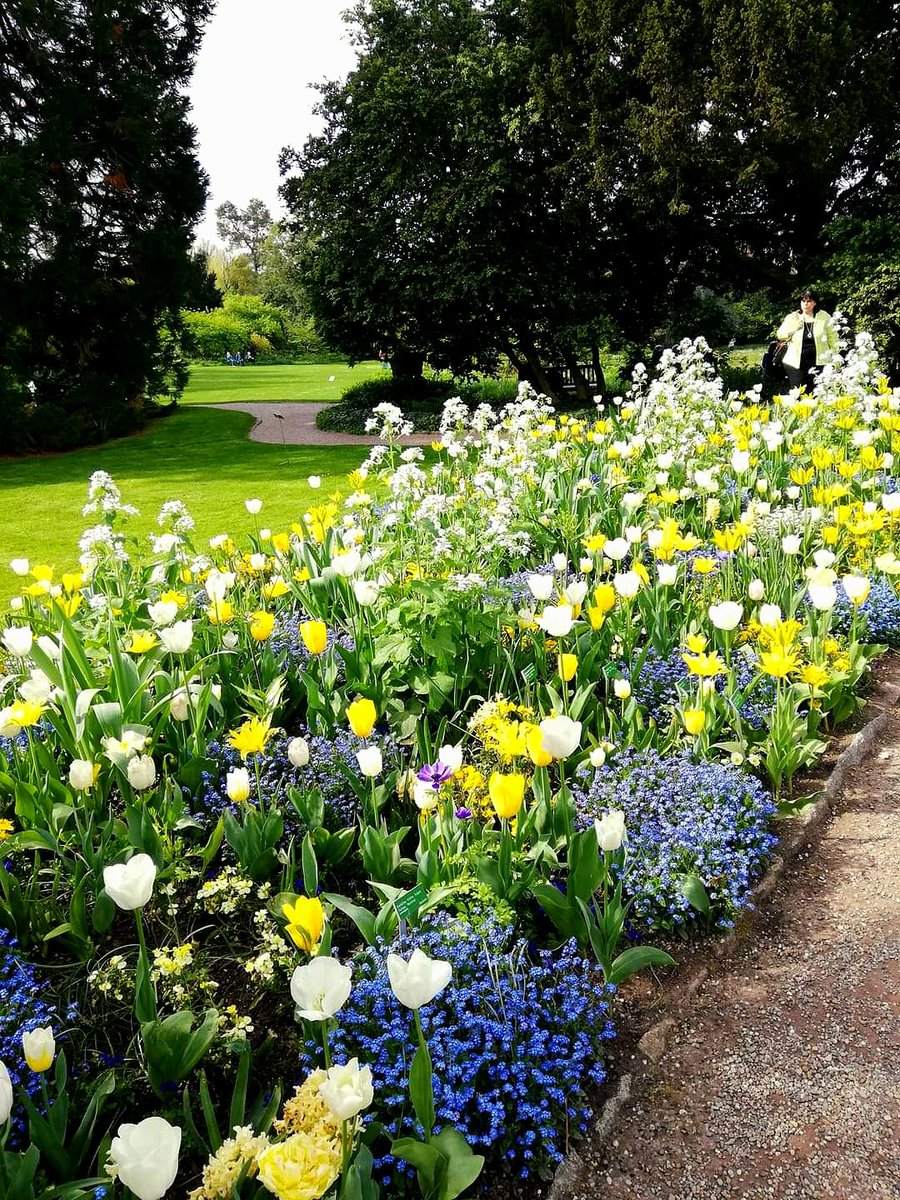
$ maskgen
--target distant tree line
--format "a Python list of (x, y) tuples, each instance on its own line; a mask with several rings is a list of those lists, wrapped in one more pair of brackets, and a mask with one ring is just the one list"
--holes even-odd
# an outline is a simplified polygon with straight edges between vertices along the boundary
[(367, 0), (349, 13), (360, 59), (346, 79), (323, 86), (319, 108), (325, 131), (282, 155), (283, 195), (299, 238), (302, 282), (322, 337), (355, 358), (384, 346), (397, 369), (416, 373), (424, 362), (459, 373), (494, 369), (503, 355), (542, 389), (554, 392), (553, 368), (598, 360), (602, 346), (634, 347), (673, 337), (711, 297), (779, 310), (799, 283), (831, 285), (860, 314), (878, 312), (886, 339), (898, 310), (898, 16), (890, 0), (747, 0), (563, 0)]

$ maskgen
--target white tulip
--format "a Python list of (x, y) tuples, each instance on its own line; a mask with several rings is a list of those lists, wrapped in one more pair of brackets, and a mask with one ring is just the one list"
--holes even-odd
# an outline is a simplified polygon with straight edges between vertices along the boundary
[(341, 1008), (349, 997), (352, 986), (352, 969), (331, 957), (319, 956), (296, 968), (291, 979), (290, 991), (300, 1017), (312, 1021), (324, 1021), (334, 1016)]
[(613, 852), (619, 849), (625, 837), (625, 813), (619, 810), (611, 810), (600, 819), (595, 819), (594, 825), (599, 848), (602, 852)]
[(351, 548), (346, 553), (337, 555), (331, 559), (330, 568), (333, 573), (343, 578), (349, 578), (357, 572), (362, 559), (358, 550)]
[(619, 538), (615, 539), (607, 539), (604, 544), (603, 549), (603, 553), (609, 558), (615, 562), (619, 562), (625, 558), (629, 552), (629, 541), (625, 538)]
[(616, 573), (612, 581), (614, 589), (619, 596), (625, 599), (633, 599), (637, 594), (640, 589), (642, 581), (637, 571), (631, 571)]
[(354, 580), (352, 584), (353, 591), (357, 601), (362, 607), (368, 607), (372, 605), (376, 602), (380, 592), (379, 586), (376, 582), (368, 580)]
[(616, 678), (613, 685), (614, 689), (614, 693), (617, 698), (621, 700), (625, 700), (629, 699), (632, 693), (632, 687), (630, 682), (626, 679), (620, 678)]
[(56, 1048), (55, 1040), (51, 1026), (36, 1028), (30, 1031), (23, 1031), (21, 1036), (23, 1055), (30, 1070), (37, 1073), (47, 1071), (52, 1064), (55, 1056)]
[(802, 540), (798, 535), (788, 534), (783, 537), (781, 545), (784, 553), (789, 556), (794, 556), (799, 552)]
[(889, 513), (894, 513), (900, 511), (900, 491), (890, 493), (886, 493), (882, 494), (881, 501), (884, 510)]
[(382, 772), (383, 762), (381, 750), (376, 746), (372, 745), (364, 747), (355, 753), (361, 773), (367, 778), (373, 778)]
[(557, 553), (552, 558), (552, 564), (555, 571), (560, 572), (565, 571), (568, 565), (568, 559), (563, 553)]
[(2, 638), (2, 644), (13, 657), (23, 658), (30, 654), (33, 642), (33, 634), (31, 628), (27, 626), (10, 626), (3, 631)]
[(438, 793), (431, 784), (415, 779), (413, 782), (413, 800), (419, 810), (424, 812), (429, 811), (437, 806), (438, 798)]
[(371, 1068), (369, 1066), (359, 1067), (358, 1059), (354, 1057), (347, 1064), (337, 1064), (328, 1069), (324, 1078), (319, 1086), (319, 1092), (335, 1119), (342, 1121), (352, 1119), (372, 1104), (374, 1097)]
[(170, 601), (160, 601), (148, 605), (148, 614), (152, 623), (158, 627), (169, 625), (174, 619), (178, 612), (178, 605)]
[(431, 958), (417, 947), (408, 961), (393, 953), (388, 955), (387, 966), (390, 984), (395, 996), (405, 1007), (416, 1010), (431, 1002), (449, 984), (452, 974), (451, 962)]
[(463, 751), (461, 745), (450, 745), (448, 744), (441, 747), (438, 754), (438, 761), (446, 767), (454, 772), (458, 772), (461, 768), (463, 760)]
[(260, 512), (263, 505), (261, 500), (256, 498), (248, 499), (244, 502), (246, 510), (250, 515), (256, 515)]
[(54, 692), (54, 687), (47, 675), (40, 668), (34, 668), (27, 679), (21, 683), (18, 690), (21, 697), (25, 700), (45, 706), (50, 700)]
[(37, 645), (52, 661), (57, 662), (61, 661), (62, 653), (61, 648), (58, 642), (54, 639), (46, 635), (42, 635), (37, 640)]
[(151, 857), (145, 853), (135, 854), (127, 863), (113, 864), (104, 868), (103, 877), (106, 892), (119, 908), (128, 911), (143, 907), (151, 897), (156, 874), (156, 867)]
[(658, 581), (661, 586), (673, 586), (677, 581), (678, 569), (676, 564), (660, 562), (657, 567)]
[(759, 610), (759, 621), (762, 626), (767, 627), (773, 627), (779, 624), (782, 619), (782, 612), (780, 608), (777, 604), (762, 604)]
[(745, 451), (735, 450), (731, 457), (731, 466), (735, 474), (742, 474), (749, 470), (750, 464), (750, 455), (749, 451)]
[(538, 601), (545, 602), (549, 599), (553, 592), (554, 588), (554, 580), (552, 575), (546, 574), (532, 574), (527, 577), (527, 585), (533, 596)]
[(226, 596), (236, 579), (236, 575), (232, 572), (213, 568), (209, 573), (204, 582), (204, 588), (210, 601), (214, 603), (221, 602)]
[(172, 1125), (162, 1117), (151, 1116), (136, 1124), (122, 1123), (110, 1144), (109, 1155), (116, 1168), (117, 1178), (140, 1200), (161, 1200), (174, 1182), (177, 1173), (182, 1134), (181, 1128)]
[(558, 759), (564, 759), (574, 752), (580, 742), (582, 727), (581, 723), (563, 715), (545, 718), (540, 724), (542, 750)]
[(854, 604), (862, 604), (868, 596), (871, 588), (871, 584), (869, 578), (865, 576), (857, 576), (848, 574), (841, 577), (841, 582), (848, 597)]
[(251, 787), (249, 771), (245, 768), (231, 768), (226, 774), (226, 793), (229, 799), (236, 803), (244, 803), (249, 799)]
[(160, 640), (164, 648), (169, 652), (175, 654), (184, 654), (190, 649), (193, 638), (193, 623), (189, 620), (184, 620), (175, 623), (165, 628), (160, 629), (159, 634)]
[(307, 480), (308, 486), (317, 491), (321, 486), (321, 477), (314, 475), (310, 475)]
[(583, 603), (588, 590), (588, 584), (584, 581), (573, 581), (564, 589), (563, 596), (566, 602), (574, 607)]
[(14, 574), (20, 577), (28, 576), (30, 568), (29, 560), (24, 558), (17, 558), (10, 561), (9, 565)]
[(765, 593), (765, 586), (762, 580), (757, 578), (751, 581), (748, 587), (748, 595), (751, 601), (758, 602), (764, 599)]
[(95, 784), (95, 764), (89, 760), (76, 759), (71, 762), (69, 770), (69, 784), (75, 791), (87, 791)]
[(729, 601), (724, 601), (719, 604), (710, 605), (708, 611), (709, 618), (714, 627), (722, 631), (731, 631), (738, 626), (743, 616), (743, 606), (737, 602)]
[(190, 714), (190, 704), (187, 691), (183, 688), (179, 688), (170, 698), (169, 707), (170, 713), (174, 719), (180, 722), (186, 721)]
[(571, 630), (574, 623), (573, 608), (568, 604), (557, 606), (547, 605), (537, 619), (537, 623), (542, 630), (553, 638), (559, 638), (567, 635)]
[(13, 1091), (11, 1079), (6, 1065), (0, 1060), (0, 1127), (9, 1119), (13, 1105)]
[(294, 767), (299, 768), (305, 767), (309, 763), (310, 755), (310, 750), (307, 741), (301, 737), (295, 737), (288, 743), (287, 750), (288, 759)]
[(820, 611), (827, 611), (833, 608), (837, 600), (837, 592), (833, 583), (826, 583), (810, 582), (808, 586), (809, 597), (813, 607)]
[(153, 785), (157, 776), (157, 772), (153, 758), (148, 755), (136, 755), (128, 760), (126, 768), (126, 774), (131, 787), (138, 791), (145, 790)]
[(601, 745), (591, 750), (589, 760), (592, 766), (596, 769), (602, 768), (606, 761), (606, 751)]

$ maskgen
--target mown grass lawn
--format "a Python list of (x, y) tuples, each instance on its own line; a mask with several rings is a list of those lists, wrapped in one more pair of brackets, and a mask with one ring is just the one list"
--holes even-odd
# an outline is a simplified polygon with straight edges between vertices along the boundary
[[(58, 572), (76, 566), (78, 555), (77, 540), (87, 524), (97, 524), (97, 517), (82, 517), (90, 474), (99, 468), (108, 472), (120, 487), (124, 502), (136, 505), (141, 515), (130, 519), (128, 530), (143, 538), (153, 529), (162, 503), (172, 499), (184, 500), (196, 522), (195, 545), (204, 549), (210, 537), (226, 531), (234, 535), (251, 531), (255, 524), (279, 530), (336, 489), (347, 491), (346, 474), (362, 462), (366, 447), (305, 447), (258, 444), (247, 439), (254, 420), (249, 414), (187, 407), (155, 422), (144, 433), (97, 447), (57, 455), (0, 460), (0, 600), (4, 605), (17, 590), (17, 580), (6, 566), (14, 556), (55, 565)], [(245, 498), (260, 498), (264, 505), (259, 518), (252, 518), (243, 507)], [(306, 481), (309, 475), (322, 476), (321, 491), (313, 491)]]
[(376, 361), (360, 363), (351, 368), (344, 363), (230, 366), (224, 365), (195, 365), (191, 371), (191, 379), (182, 399), (182, 404), (214, 404), (226, 402), (290, 401), (313, 402), (337, 401), (349, 386), (382, 373), (381, 365)]

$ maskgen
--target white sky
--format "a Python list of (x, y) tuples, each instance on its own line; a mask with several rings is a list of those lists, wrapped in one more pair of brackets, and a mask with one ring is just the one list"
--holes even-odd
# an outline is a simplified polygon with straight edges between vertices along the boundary
[(349, 5), (351, 0), (219, 0), (200, 49), (191, 86), (192, 120), (196, 127), (199, 158), (211, 181), (206, 215), (195, 233), (199, 240), (216, 241), (214, 209), (228, 199), (242, 209), (253, 196), (264, 200), (275, 218), (283, 212), (276, 193), (280, 180), (277, 164), (279, 152), (286, 144), (301, 147), (308, 134), (319, 129), (311, 110), (319, 95), (308, 85), (345, 76), (356, 60), (340, 15)]

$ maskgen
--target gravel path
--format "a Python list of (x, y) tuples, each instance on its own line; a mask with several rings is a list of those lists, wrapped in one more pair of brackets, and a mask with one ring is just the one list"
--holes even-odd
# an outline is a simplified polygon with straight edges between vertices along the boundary
[[(328, 432), (318, 429), (315, 423), (316, 414), (329, 405), (321, 403), (279, 402), (229, 402), (205, 407), (234, 410), (250, 413), (256, 421), (249, 435), (251, 440), (264, 443), (295, 445), (356, 445), (371, 446), (380, 440), (372, 436)], [(429, 445), (437, 435), (430, 433), (420, 433), (399, 439), (400, 445)]]
[(900, 751), (900, 710), (894, 708), (868, 759), (850, 774), (840, 806), (817, 848), (794, 861), (750, 943), (730, 966), (715, 972), (680, 1023), (671, 1048), (604, 1148), (578, 1147), (583, 1169), (563, 1194), (567, 1200), (896, 1200), (900, 1197)]

